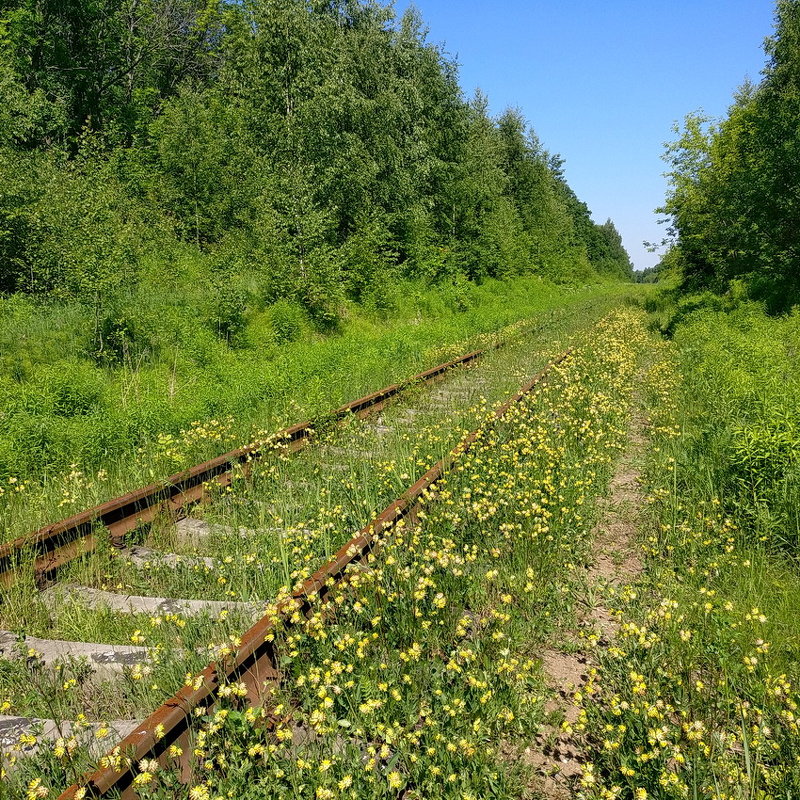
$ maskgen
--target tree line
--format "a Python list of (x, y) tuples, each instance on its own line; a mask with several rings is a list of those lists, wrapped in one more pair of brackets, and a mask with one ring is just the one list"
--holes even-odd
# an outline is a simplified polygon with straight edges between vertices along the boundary
[(737, 282), (750, 296), (764, 301), (771, 311), (784, 311), (800, 300), (800, 97), (800, 1), (782, 0), (776, 4), (775, 31), (766, 44), (767, 63), (757, 84), (746, 82), (738, 91), (725, 119), (716, 123), (701, 114), (689, 114), (676, 140), (667, 146), (670, 188), (663, 211), (669, 220), (672, 245), (663, 262), (680, 273), (684, 289), (692, 291), (706, 289), (725, 293)]
[(520, 112), (512, 109), (494, 119), (482, 93), (465, 100), (458, 84), (457, 65), (441, 48), (428, 43), (421, 17), (412, 10), (397, 18), (391, 9), (371, 0), (0, 0), (0, 292), (73, 299), (104, 308), (155, 268), (166, 278), (174, 248), (193, 247), (204, 264), (202, 274), (217, 299), (220, 331), (253, 296), (264, 302), (290, 297), (322, 325), (334, 322), (342, 298), (380, 303), (398, 279), (477, 280), (535, 273), (557, 281), (576, 281), (599, 275), (628, 278), (632, 267), (612, 221), (598, 226), (565, 180), (561, 160), (544, 148)]

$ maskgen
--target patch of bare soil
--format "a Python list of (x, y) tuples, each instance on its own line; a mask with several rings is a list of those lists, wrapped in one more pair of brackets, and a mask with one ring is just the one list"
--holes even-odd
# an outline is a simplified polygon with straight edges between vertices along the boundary
[[(567, 800), (575, 795), (585, 759), (579, 743), (569, 730), (579, 718), (579, 710), (572, 699), (575, 691), (586, 683), (593, 661), (591, 652), (565, 652), (555, 649), (547, 649), (541, 655), (544, 671), (554, 695), (545, 707), (549, 722), (541, 727), (535, 742), (524, 750), (523, 761), (534, 768), (535, 779), (529, 788), (532, 795), (547, 800)], [(629, 429), (628, 446), (618, 462), (609, 487), (609, 496), (600, 502), (601, 514), (594, 531), (590, 565), (585, 572), (589, 596), (601, 598), (609, 587), (623, 586), (636, 580), (643, 568), (636, 542), (639, 511), (643, 498), (639, 482), (640, 473), (638, 467), (645, 445), (644, 420), (641, 414), (634, 412)], [(599, 633), (599, 645), (607, 644), (615, 635), (618, 625), (613, 615), (600, 599), (589, 607), (578, 624)]]

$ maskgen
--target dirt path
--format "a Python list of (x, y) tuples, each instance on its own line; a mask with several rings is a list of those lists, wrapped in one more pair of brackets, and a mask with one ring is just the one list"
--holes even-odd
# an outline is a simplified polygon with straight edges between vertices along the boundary
[(577, 633), (571, 643), (580, 642), (580, 652), (567, 652), (557, 649), (547, 649), (541, 655), (544, 671), (555, 696), (545, 707), (548, 716), (564, 717), (564, 725), (547, 724), (542, 726), (533, 745), (525, 750), (524, 761), (534, 767), (537, 779), (530, 787), (533, 795), (550, 800), (567, 800), (573, 796), (585, 761), (579, 742), (572, 732), (572, 726), (579, 721), (580, 712), (573, 699), (573, 694), (587, 682), (593, 663), (593, 652), (586, 647), (589, 641), (606, 646), (618, 630), (618, 625), (606, 603), (609, 590), (635, 581), (643, 569), (636, 538), (643, 496), (639, 483), (639, 467), (645, 446), (644, 419), (636, 402), (630, 422), (627, 447), (617, 463), (609, 488), (608, 497), (599, 499), (600, 517), (594, 529), (590, 563), (585, 572), (588, 603), (577, 624), (584, 630), (584, 637), (579, 639)]

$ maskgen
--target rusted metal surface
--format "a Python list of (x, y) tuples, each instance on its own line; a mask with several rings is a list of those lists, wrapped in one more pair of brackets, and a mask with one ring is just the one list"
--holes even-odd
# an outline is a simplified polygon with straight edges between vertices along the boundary
[[(64, 564), (95, 549), (98, 541), (95, 532), (96, 526), (104, 526), (113, 541), (120, 543), (126, 534), (164, 513), (179, 517), (185, 507), (203, 499), (212, 481), (223, 487), (229, 485), (237, 468), (246, 470), (250, 462), (262, 456), (261, 445), (252, 445), (235, 450), (171, 476), (162, 482), (151, 484), (45, 527), (32, 534), (0, 546), (0, 586), (10, 585), (20, 564), (33, 562), (34, 573), (40, 582)], [(452, 368), (473, 362), (485, 354), (487, 350), (476, 350), (452, 361), (444, 363), (398, 384), (394, 384), (337, 408), (319, 420), (297, 423), (274, 434), (271, 440), (280, 442), (291, 451), (297, 451), (307, 444), (320, 424), (343, 419), (352, 414), (361, 417), (380, 411), (392, 398), (413, 385), (434, 382)]]
[[(99, 768), (61, 794), (58, 800), (75, 800), (82, 788), (86, 797), (120, 796), (124, 800), (133, 800), (137, 797), (132, 785), (138, 762), (145, 758), (156, 758), (164, 764), (168, 763), (167, 752), (170, 745), (177, 744), (185, 754), (181, 762), (184, 779), (188, 779), (190, 772), (190, 720), (195, 707), (213, 707), (220, 687), (233, 682), (243, 682), (247, 688), (247, 702), (268, 704), (269, 686), (281, 680), (272, 633), (292, 626), (291, 616), (297, 612), (307, 614), (315, 597), (325, 602), (330, 589), (341, 581), (348, 567), (364, 560), (376, 548), (381, 534), (389, 531), (402, 520), (413, 522), (424, 503), (429, 490), (480, 437), (481, 428), (470, 433), (444, 458), (436, 464), (351, 539), (326, 563), (293, 592), (292, 597), (278, 606), (276, 612), (259, 620), (242, 637), (238, 650), (224, 661), (208, 664), (192, 686), (185, 686), (155, 711), (118, 745), (127, 760), (119, 770), (109, 766)], [(499, 420), (545, 378), (552, 368), (566, 359), (572, 350), (566, 350), (494, 412), (494, 419)]]

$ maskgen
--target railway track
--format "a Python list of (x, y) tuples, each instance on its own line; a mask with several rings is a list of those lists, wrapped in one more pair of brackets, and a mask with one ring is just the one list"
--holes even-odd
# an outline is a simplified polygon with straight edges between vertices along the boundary
[(485, 354), (486, 350), (477, 350), (418, 374), (400, 384), (394, 384), (338, 408), (321, 420), (301, 422), (277, 432), (271, 442), (260, 442), (235, 450), (171, 476), (165, 480), (139, 489), (40, 529), (33, 534), (0, 546), (0, 585), (8, 586), (15, 578), (20, 562), (33, 560), (33, 568), (37, 582), (43, 582), (61, 566), (95, 549), (98, 544), (96, 529), (100, 526), (113, 542), (121, 542), (127, 534), (165, 514), (181, 516), (187, 507), (202, 500), (209, 491), (209, 483), (213, 481), (219, 487), (229, 486), (238, 470), (246, 474), (254, 460), (260, 459), (275, 442), (291, 452), (297, 452), (311, 441), (319, 427), (354, 416), (361, 418), (378, 413), (390, 402), (412, 387), (441, 380), (451, 369), (473, 363)]
[[(248, 621), (261, 617), (241, 639), (224, 657), (206, 666), (192, 685), (181, 690), (140, 725), (130, 718), (100, 723), (63, 723), (47, 718), (0, 718), (0, 743), (5, 751), (33, 751), (43, 742), (90, 742), (86, 755), (94, 757), (116, 738), (131, 760), (129, 768), (119, 770), (110, 765), (65, 792), (63, 797), (100, 796), (119, 792), (131, 797), (137, 762), (149, 754), (160, 757), (189, 737), (189, 713), (204, 703), (212, 703), (219, 689), (234, 681), (245, 689), (248, 703), (262, 702), (264, 687), (281, 679), (266, 633), (275, 622), (274, 615), (263, 617), (263, 598), (276, 594), (259, 592), (250, 600), (200, 597), (180, 599), (180, 592), (157, 597), (150, 579), (155, 574), (207, 575), (230, 557), (196, 556), (195, 551), (222, 538), (235, 545), (248, 545), (254, 531), (285, 541), (302, 563), (313, 559), (297, 545), (298, 538), (325, 540), (324, 554), (336, 553), (295, 587), (280, 606), (279, 615), (290, 617), (308, 610), (308, 598), (325, 596), (329, 582), (340, 580), (348, 566), (367, 557), (381, 533), (404, 519), (413, 519), (427, 491), (474, 439), (472, 432), (455, 447), (440, 432), (454, 421), (439, 419), (428, 432), (428, 447), (423, 460), (417, 443), (408, 452), (409, 469), (431, 462), (436, 451), (447, 453), (342, 547), (331, 530), (313, 533), (299, 516), (287, 524), (291, 504), (266, 503), (229, 489), (243, 485), (250, 490), (285, 474), (289, 456), (314, 439), (320, 442), (318, 457), (331, 459), (339, 454), (341, 436), (326, 437), (326, 426), (302, 423), (280, 432), (271, 442), (234, 451), (169, 479), (72, 517), (0, 548), (0, 579), (8, 592), (15, 593), (21, 571), (36, 581), (48, 613), (57, 615), (76, 604), (116, 619), (119, 614), (139, 621), (145, 616), (159, 626), (163, 618), (181, 622), (200, 616), (207, 635), (214, 622), (227, 621), (219, 633), (242, 630)], [(87, 662), (93, 679), (99, 676), (116, 682), (133, 677), (153, 653), (140, 645), (15, 635), (8, 631), (0, 633), (0, 651), (8, 657), (21, 656), (48, 670), (79, 659)], [(336, 410), (325, 422), (342, 421), (348, 440), (361, 436), (364, 449), (425, 419), (425, 408), (382, 411), (401, 394), (439, 381), (456, 366), (475, 364), (484, 353), (477, 351)], [(73, 579), (99, 570), (86, 564), (104, 560), (134, 571), (147, 591), (137, 595), (114, 586), (95, 585), (54, 583), (56, 575)], [(317, 478), (344, 475), (345, 496), (353, 488), (354, 464), (322, 462), (312, 470)], [(463, 385), (444, 389), (428, 405), (451, 399), (463, 406), (478, 396), (475, 386)], [(284, 587), (311, 571), (302, 564), (294, 570), (272, 558), (273, 566), (283, 568)], [(184, 516), (192, 505), (209, 498), (215, 499), (208, 518)], [(136, 544), (147, 522), (155, 544), (178, 545), (165, 549)], [(304, 488), (302, 475), (283, 497), (321, 490), (319, 484)], [(507, 409), (542, 379), (541, 375), (500, 408)], [(343, 515), (344, 527), (357, 516), (334, 504), (329, 511)], [(367, 436), (353, 419), (374, 417)], [(189, 664), (207, 654), (185, 651)], [(239, 524), (243, 506), (251, 525)], [(400, 472), (394, 484), (409, 476)]]

